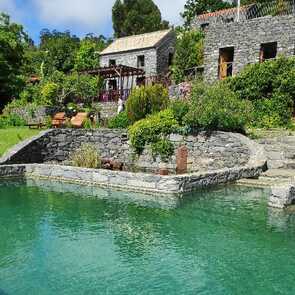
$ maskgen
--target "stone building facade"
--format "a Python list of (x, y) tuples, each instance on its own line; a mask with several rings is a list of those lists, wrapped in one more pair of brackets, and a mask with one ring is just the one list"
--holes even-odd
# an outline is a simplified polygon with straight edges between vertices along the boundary
[(146, 77), (164, 74), (168, 72), (169, 68), (175, 49), (176, 36), (172, 30), (166, 30), (122, 38), (118, 39), (101, 53), (101, 66), (106, 67), (112, 65), (123, 65), (143, 69)]
[(204, 63), (205, 69), (204, 73), (206, 81), (213, 81), (224, 78), (239, 73), (246, 65), (261, 62), (267, 59), (274, 58), (279, 55), (292, 56), (295, 52), (295, 15), (287, 15), (283, 16), (268, 16), (239, 22), (224, 24), (219, 24), (209, 29), (206, 33), (205, 46), (205, 52)]
[[(193, 20), (191, 26), (196, 29), (201, 29), (208, 30), (212, 26), (217, 25), (215, 24), (226, 23), (224, 24), (236, 22), (238, 17), (238, 7), (232, 7), (234, 8), (224, 9), (199, 15)], [(259, 10), (256, 4), (246, 5), (241, 7), (239, 13), (239, 21), (244, 21), (258, 17), (259, 17)]]

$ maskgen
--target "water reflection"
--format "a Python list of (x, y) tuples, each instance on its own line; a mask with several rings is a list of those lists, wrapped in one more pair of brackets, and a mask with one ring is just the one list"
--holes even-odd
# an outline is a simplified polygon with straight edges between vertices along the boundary
[(284, 232), (291, 228), (292, 228), (295, 223), (295, 207), (293, 206), (291, 207), (283, 210), (269, 207), (268, 210), (268, 225), (274, 230), (280, 232)]
[(27, 186), (37, 187), (43, 190), (48, 191), (65, 194), (69, 194), (75, 196), (86, 198), (94, 198), (111, 201), (114, 200), (119, 200), (126, 203), (134, 203), (140, 206), (155, 208), (169, 209), (178, 207), (182, 197), (176, 196), (149, 194), (138, 193), (119, 191), (108, 189), (104, 189), (99, 187), (93, 186), (81, 185), (70, 183), (61, 182), (55, 181), (51, 181), (36, 179), (27, 179)]

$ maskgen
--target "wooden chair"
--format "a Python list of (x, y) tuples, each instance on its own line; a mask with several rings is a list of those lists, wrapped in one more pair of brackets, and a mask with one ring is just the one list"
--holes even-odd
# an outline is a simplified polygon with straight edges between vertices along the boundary
[(87, 119), (88, 115), (88, 113), (84, 113), (80, 112), (81, 113), (76, 113), (78, 114), (71, 119), (71, 123), (72, 127), (78, 128), (82, 128), (83, 126), (84, 121)]
[(55, 128), (59, 128), (61, 127), (65, 124), (66, 118), (65, 112), (60, 112), (58, 113), (57, 113), (53, 116), (52, 121), (52, 126)]

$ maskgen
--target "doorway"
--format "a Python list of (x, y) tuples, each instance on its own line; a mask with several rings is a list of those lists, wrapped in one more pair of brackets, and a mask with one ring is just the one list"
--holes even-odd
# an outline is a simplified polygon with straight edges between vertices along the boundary
[(218, 75), (220, 80), (222, 80), (226, 78), (227, 77), (232, 76), (233, 72), (234, 51), (234, 47), (226, 47), (228, 48), (223, 48), (219, 49), (219, 64)]

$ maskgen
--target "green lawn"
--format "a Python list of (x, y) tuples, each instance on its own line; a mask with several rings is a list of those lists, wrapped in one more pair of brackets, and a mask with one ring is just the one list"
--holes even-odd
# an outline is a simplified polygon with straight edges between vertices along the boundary
[(0, 156), (4, 154), (9, 148), (18, 143), (22, 141), (39, 133), (41, 131), (34, 129), (30, 129), (26, 127), (13, 127), (15, 128), (0, 129)]

